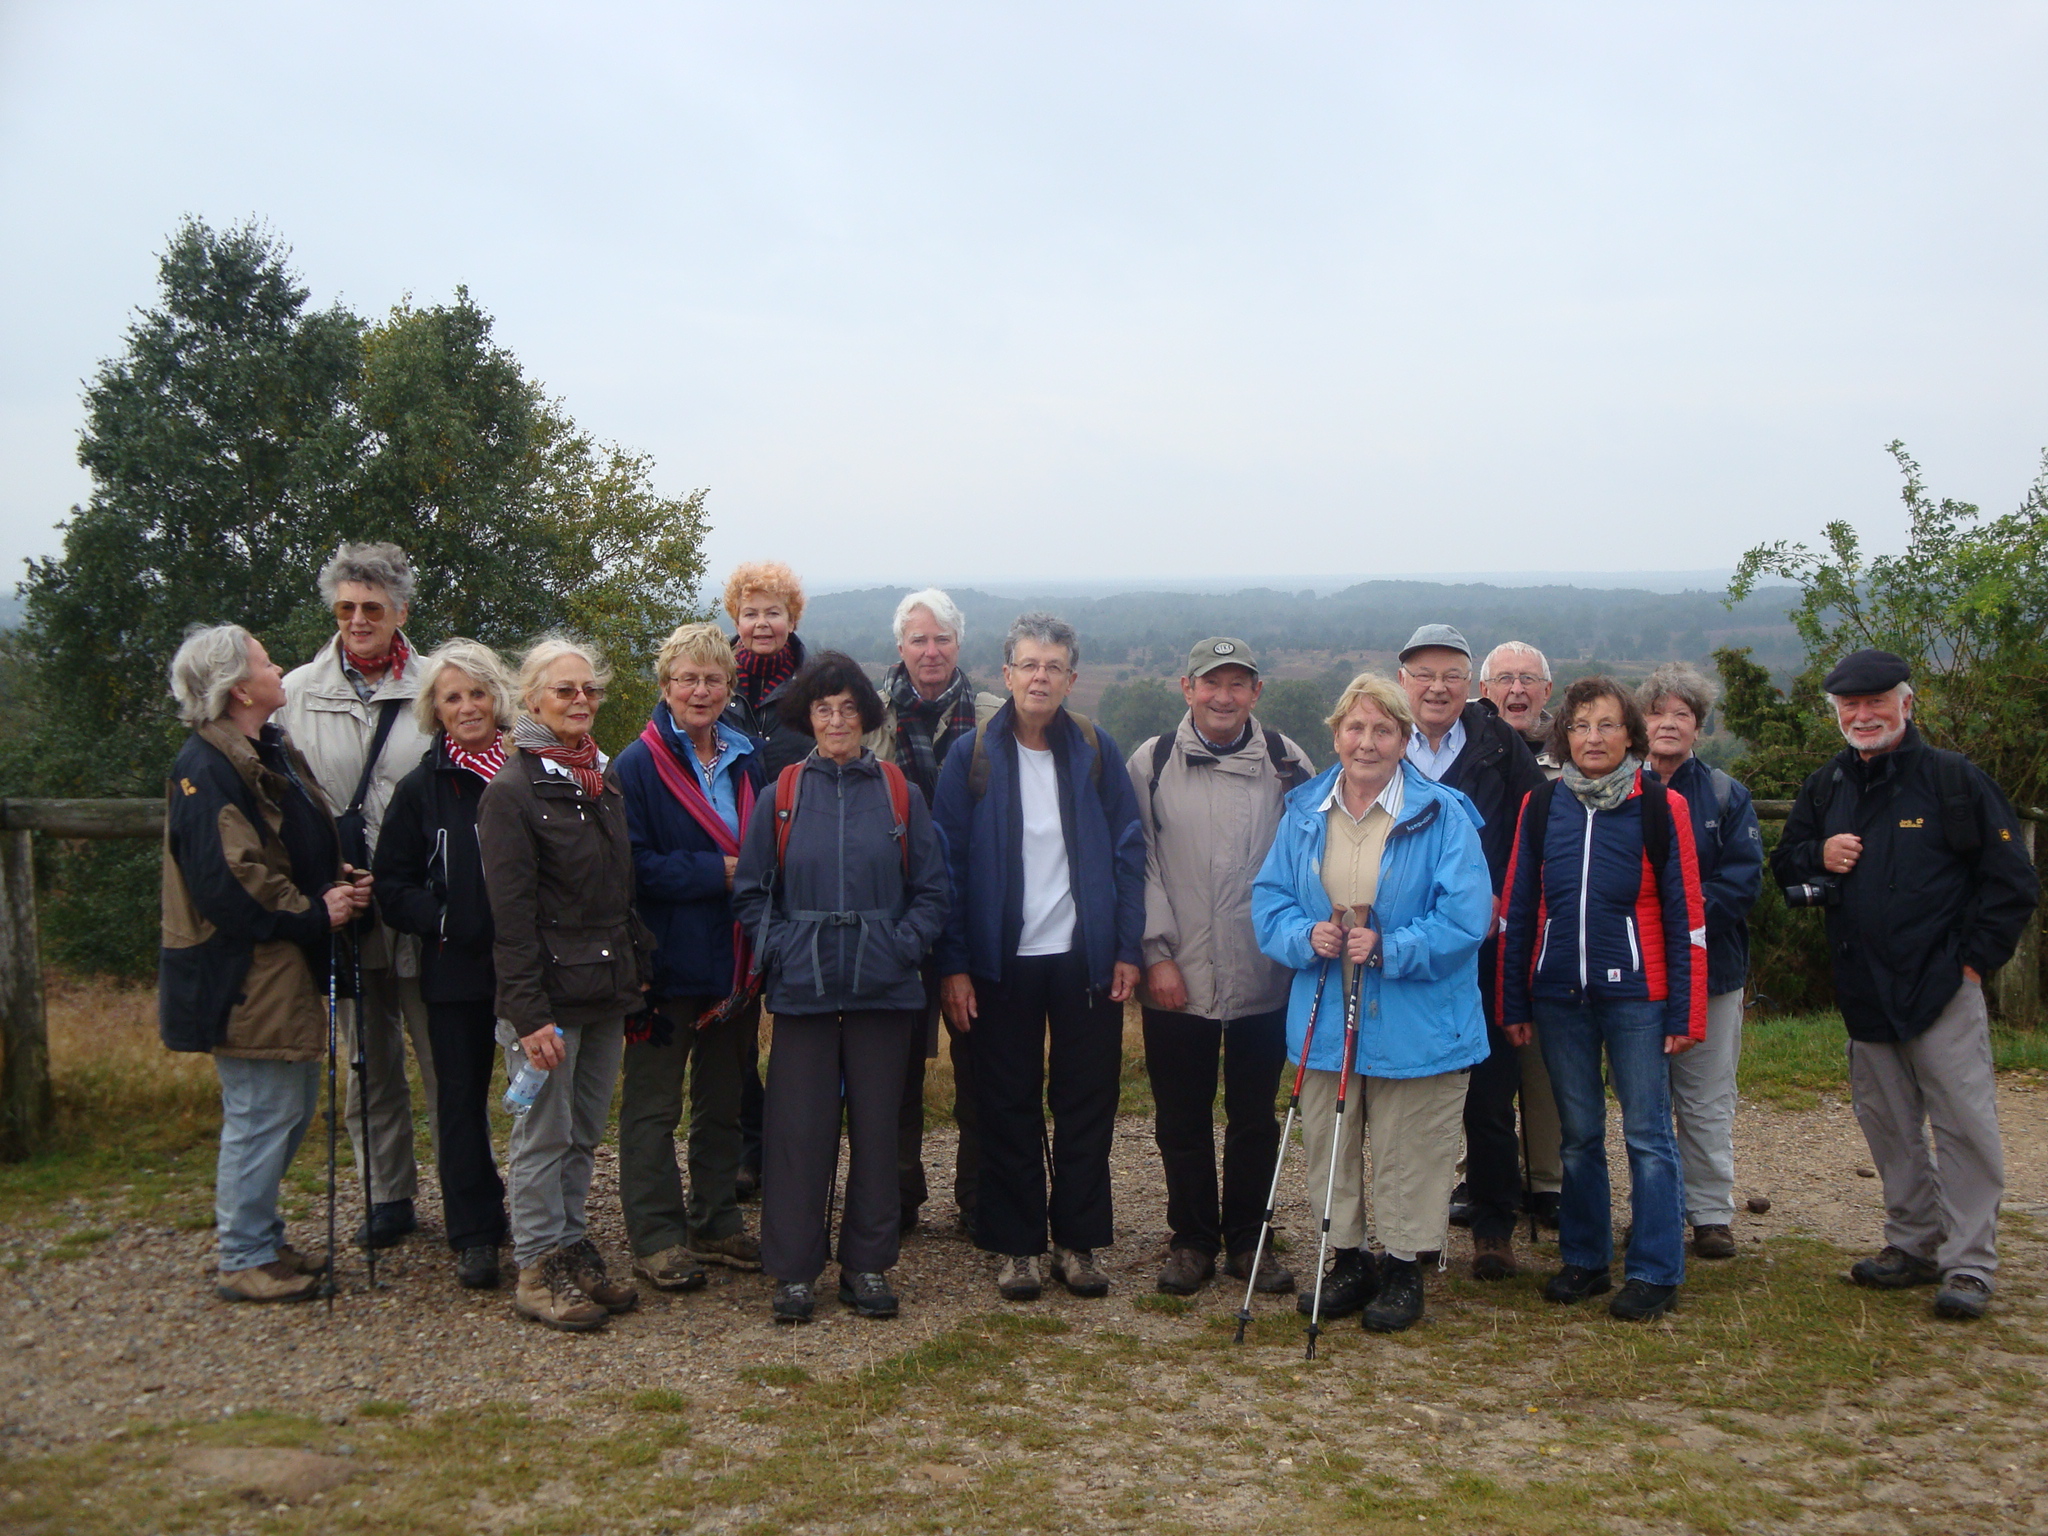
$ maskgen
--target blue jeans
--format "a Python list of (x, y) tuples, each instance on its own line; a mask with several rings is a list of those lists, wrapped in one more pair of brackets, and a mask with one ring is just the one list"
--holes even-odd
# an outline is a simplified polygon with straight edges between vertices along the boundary
[(281, 1178), (303, 1140), (316, 1112), (322, 1063), (240, 1058), (215, 1054), (214, 1059), (221, 1086), (223, 1121), (216, 1182), (216, 1218), (219, 1270), (226, 1272), (260, 1266), (275, 1260), (286, 1230), (278, 1209)]
[(1604, 1047), (1612, 1086), (1621, 1106), (1630, 1173), (1633, 1229), (1625, 1259), (1625, 1277), (1659, 1285), (1678, 1285), (1684, 1280), (1682, 1172), (1673, 1126), (1662, 1002), (1587, 999), (1577, 1002), (1536, 999), (1534, 1020), (1552, 1085), (1561, 1131), (1560, 1251), (1564, 1263), (1598, 1270), (1612, 1265), (1613, 1245), (1610, 1183), (1605, 1141), (1606, 1107), (1600, 1064)]

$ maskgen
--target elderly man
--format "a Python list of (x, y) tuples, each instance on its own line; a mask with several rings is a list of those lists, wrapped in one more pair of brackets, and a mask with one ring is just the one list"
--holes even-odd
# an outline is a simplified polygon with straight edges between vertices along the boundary
[[(1527, 744), (1486, 699), (1467, 702), (1472, 650), (1460, 632), (1448, 624), (1426, 624), (1417, 629), (1400, 653), (1400, 677), (1417, 723), (1407, 747), (1408, 760), (1429, 777), (1466, 794), (1484, 818), (1480, 835), (1497, 901), (1504, 881), (1523, 798), (1545, 780)], [(1514, 1101), (1523, 1078), (1519, 1052), (1499, 1026), (1495, 1005), (1497, 933), (1481, 948), (1477, 969), (1488, 1025), (1489, 1057), (1471, 1070), (1464, 1116), (1470, 1222), (1474, 1238), (1473, 1276), (1482, 1280), (1506, 1279), (1517, 1272), (1511, 1238), (1522, 1191)]]
[(1883, 1183), (1886, 1212), (1883, 1249), (1851, 1266), (1851, 1281), (1884, 1290), (1938, 1284), (1933, 1310), (1951, 1318), (1977, 1318), (1988, 1309), (1997, 1268), (1996, 1223), (2003, 1187), (2003, 1163), (1982, 977), (2008, 961), (2041, 893), (2012, 809), (1998, 785), (1960, 754), (1926, 746), (1914, 724), (1909, 663), (1886, 651), (1862, 650), (1845, 657), (1823, 682), (1847, 747), (1803, 782), (1771, 863), (1790, 904), (1824, 907), (1836, 999), (1847, 1029), (1852, 1105)]
[[(998, 696), (977, 691), (958, 663), (965, 618), (948, 594), (934, 587), (908, 593), (894, 611), (893, 630), (900, 660), (886, 672), (879, 688), (885, 707), (884, 725), (864, 743), (879, 760), (896, 761), (930, 806), (942, 767), (951, 748), (993, 717), (1004, 701)], [(929, 958), (923, 967), (927, 994), (926, 1025), (912, 1037), (899, 1110), (898, 1139), (899, 1221), (904, 1233), (914, 1228), (929, 1191), (923, 1160), (924, 1092), (927, 1059), (936, 1056), (940, 1010), (937, 964)], [(954, 1073), (954, 1119), (959, 1132), (955, 1161), (954, 1194), (961, 1232), (972, 1233), (979, 1171), (979, 1133), (974, 1111), (969, 1036), (948, 1027), (948, 1047)]]
[[(1063, 707), (1076, 679), (1078, 640), (1072, 627), (1048, 614), (1026, 614), (1014, 622), (1004, 641), (1004, 677), (1012, 698), (943, 766), (933, 811), (947, 846), (954, 901), (937, 951), (948, 1023), (973, 1037), (975, 1100), (983, 1139), (975, 1234), (978, 1246), (1001, 1256), (997, 1288), (1005, 1300), (1035, 1300), (1043, 1287), (1041, 1260), (1051, 1236), (1051, 1274), (1077, 1296), (1104, 1296), (1110, 1285), (1094, 1254), (1114, 1238), (1109, 1160), (1120, 1076), (1122, 1005), (1137, 985), (1144, 924), (1146, 847), (1123, 758), (1107, 733)], [(1054, 1117), (1050, 1195), (1042, 1153), (1044, 1105)]]
[(1480, 695), (1494, 705), (1501, 718), (1521, 734), (1548, 779), (1559, 777), (1563, 768), (1549, 752), (1547, 740), (1553, 718), (1546, 707), (1553, 691), (1551, 670), (1545, 654), (1527, 642), (1512, 640), (1499, 644), (1489, 653), (1480, 670)]
[[(1219, 1252), (1230, 1275), (1247, 1279), (1262, 1228), (1268, 1175), (1279, 1148), (1274, 1103), (1285, 1056), (1289, 969), (1260, 952), (1251, 918), (1252, 887), (1274, 838), (1286, 793), (1314, 773), (1305, 751), (1276, 731), (1261, 729), (1253, 713), (1263, 686), (1254, 652), (1240, 639), (1213, 636), (1193, 646), (1180, 686), (1189, 709), (1175, 730), (1140, 743), (1127, 762), (1147, 840), (1143, 1035), (1167, 1196), (1169, 1257), (1156, 1282), (1160, 1292), (1188, 1296), (1213, 1277)], [(1268, 1255), (1261, 1256), (1256, 1288), (1269, 1294), (1290, 1291), (1295, 1278)], [(1226, 1123), (1220, 1203), (1212, 1122), (1221, 1060)]]
[[(395, 543), (342, 544), (318, 575), (319, 592), (334, 613), (338, 631), (313, 659), (286, 675), (280, 722), (308, 761), (348, 840), (352, 821), (360, 827), (361, 849), (343, 857), (367, 867), (393, 790), (419, 762), (430, 741), (414, 722), (418, 661), (403, 632), (415, 583), (409, 559)], [(363, 996), (340, 1011), (344, 1050), (354, 1056), (356, 1030), (362, 1030), (366, 1082), (349, 1077), (346, 1122), (359, 1168), (367, 1157), (373, 1204), (355, 1238), (360, 1247), (389, 1248), (416, 1228), (412, 1101), (406, 1076), (404, 1038), (410, 1032), (433, 1127), (436, 1090), (425, 1008), (418, 981), (418, 941), (395, 933), (374, 917), (359, 929)], [(368, 1146), (364, 1144), (363, 1094), (368, 1098)]]

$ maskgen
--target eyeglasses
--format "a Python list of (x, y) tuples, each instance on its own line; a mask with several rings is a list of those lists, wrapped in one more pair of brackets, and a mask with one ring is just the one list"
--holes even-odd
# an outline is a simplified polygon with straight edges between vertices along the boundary
[(668, 685), (688, 691), (693, 691), (700, 687), (730, 688), (730, 681), (723, 672), (712, 674), (684, 673), (670, 675), (667, 680)]
[(813, 721), (821, 723), (858, 722), (860, 718), (860, 706), (853, 702), (837, 705), (820, 702), (811, 705), (810, 714)]
[(346, 600), (337, 600), (333, 605), (333, 613), (337, 620), (345, 623), (359, 613), (367, 621), (374, 624), (382, 621), (387, 616), (387, 605), (381, 602), (369, 601), (359, 603)]
[(1461, 686), (1469, 681), (1470, 674), (1463, 671), (1452, 670), (1441, 674), (1404, 668), (1407, 677), (1427, 688), (1440, 681), (1449, 686)]
[(1042, 675), (1055, 682), (1070, 675), (1070, 669), (1061, 662), (1033, 661), (1005, 663), (1006, 670), (1015, 672), (1027, 678), (1034, 678)]
[(1605, 721), (1594, 723), (1575, 721), (1566, 726), (1567, 735), (1578, 737), (1593, 735), (1604, 737), (1624, 735), (1628, 732), (1626, 725), (1619, 722)]
[(1492, 676), (1490, 681), (1496, 685), (1518, 686), (1528, 689), (1533, 689), (1546, 681), (1541, 675), (1532, 673), (1499, 673)]
[(606, 686), (596, 683), (582, 685), (570, 684), (550, 685), (545, 691), (563, 705), (575, 701), (580, 694), (594, 704), (600, 703), (607, 696)]

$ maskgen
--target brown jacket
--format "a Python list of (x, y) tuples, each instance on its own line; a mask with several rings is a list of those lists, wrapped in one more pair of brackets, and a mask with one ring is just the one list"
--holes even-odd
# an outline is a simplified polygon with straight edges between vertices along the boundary
[(638, 1011), (652, 974), (653, 936), (635, 913), (632, 856), (624, 800), (613, 772), (607, 770), (603, 795), (596, 801), (534, 754), (514, 750), (480, 799), (477, 831), (495, 931), (496, 1009), (523, 1037), (553, 1023), (566, 1027), (612, 1022)]
[(168, 780), (159, 985), (160, 1030), (168, 1048), (259, 1059), (302, 1061), (318, 1058), (326, 1048), (325, 971), (330, 928), (321, 894), (340, 874), (330, 810), (304, 758), (276, 726), (265, 726), (266, 743), (282, 749), (303, 785), (317, 820), (311, 827), (301, 813), (300, 830), (312, 832), (314, 849), (324, 828), (328, 881), (309, 891), (295, 883), (284, 806), (291, 782), (262, 761), (250, 740), (224, 720), (198, 728), (180, 752)]

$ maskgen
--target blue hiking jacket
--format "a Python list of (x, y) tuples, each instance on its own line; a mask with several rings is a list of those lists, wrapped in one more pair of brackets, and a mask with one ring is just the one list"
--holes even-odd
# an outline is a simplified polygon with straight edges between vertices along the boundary
[(1681, 794), (1690, 808), (1706, 921), (1708, 995), (1713, 996), (1744, 989), (1749, 969), (1748, 916), (1760, 894), (1763, 866), (1760, 828), (1750, 792), (1739, 782), (1729, 777), (1726, 811), (1719, 804), (1713, 769), (1694, 755), (1681, 764), (1666, 786)]

